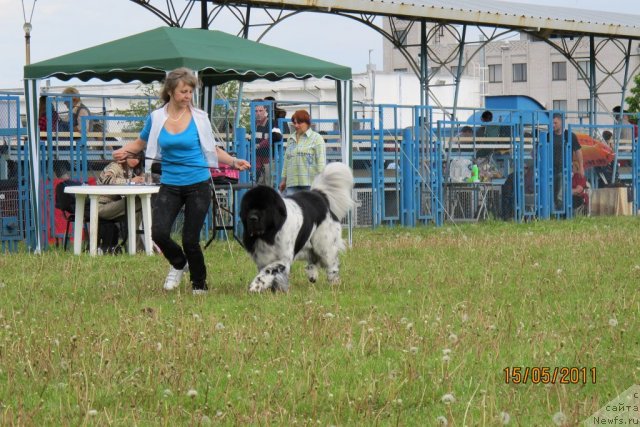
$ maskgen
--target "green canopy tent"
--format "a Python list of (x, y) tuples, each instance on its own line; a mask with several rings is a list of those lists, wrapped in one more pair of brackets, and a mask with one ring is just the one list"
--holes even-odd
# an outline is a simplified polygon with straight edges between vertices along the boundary
[(53, 77), (64, 81), (75, 78), (85, 81), (95, 78), (105, 81), (117, 79), (123, 82), (139, 81), (146, 83), (163, 80), (167, 72), (179, 67), (187, 67), (195, 71), (206, 86), (216, 85), (233, 80), (247, 82), (259, 79), (278, 80), (286, 78), (306, 79), (312, 77), (336, 80), (343, 161), (351, 162), (351, 98), (352, 88), (350, 68), (234, 36), (218, 31), (169, 27), (162, 27), (26, 66), (24, 70), (30, 156), (30, 195), (32, 216), (31, 220), (35, 238), (28, 245), (36, 252), (41, 252), (45, 229), (41, 221), (43, 210), (41, 192), (42, 185), (39, 167), (38, 146), (39, 137), (37, 108), (39, 95), (39, 80)]

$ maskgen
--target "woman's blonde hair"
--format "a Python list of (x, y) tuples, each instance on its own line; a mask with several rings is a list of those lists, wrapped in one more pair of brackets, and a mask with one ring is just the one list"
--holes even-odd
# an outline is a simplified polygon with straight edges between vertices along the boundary
[(62, 94), (69, 95), (78, 95), (79, 93), (78, 89), (74, 87), (70, 86), (71, 87), (66, 87), (62, 92)]
[(170, 96), (177, 87), (180, 81), (194, 89), (198, 87), (199, 82), (193, 71), (185, 67), (181, 67), (170, 72), (165, 79), (163, 86), (160, 92), (160, 97), (166, 105), (170, 100)]

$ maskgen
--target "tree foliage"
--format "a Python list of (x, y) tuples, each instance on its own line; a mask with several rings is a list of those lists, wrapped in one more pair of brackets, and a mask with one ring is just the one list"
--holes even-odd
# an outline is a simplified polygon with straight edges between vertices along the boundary
[[(154, 83), (149, 84), (141, 84), (137, 87), (137, 91), (140, 92), (141, 98), (130, 102), (128, 108), (124, 109), (117, 109), (114, 111), (114, 115), (129, 117), (145, 117), (152, 111), (160, 106), (161, 101), (159, 98), (159, 87)], [(133, 121), (128, 123), (129, 124), (122, 129), (126, 132), (138, 132), (143, 129), (144, 121)], [(147, 99), (142, 99), (143, 96)]]
[(640, 112), (640, 73), (634, 77), (634, 86), (630, 90), (632, 95), (626, 98), (627, 108), (629, 112), (636, 113)]
[[(214, 131), (221, 139), (231, 139), (233, 135), (233, 128), (239, 90), (239, 83), (236, 81), (230, 81), (216, 87), (216, 104), (213, 109), (211, 120)], [(160, 107), (163, 101), (159, 99), (160, 86), (153, 83), (151, 84), (141, 84), (136, 88), (140, 95), (140, 99), (132, 100), (127, 109), (116, 109), (113, 114), (128, 117), (145, 117), (152, 111)], [(240, 127), (249, 128), (249, 110), (247, 105), (243, 104), (241, 108), (240, 123)], [(135, 121), (128, 124), (123, 130), (129, 132), (139, 132), (144, 125), (143, 121)]]

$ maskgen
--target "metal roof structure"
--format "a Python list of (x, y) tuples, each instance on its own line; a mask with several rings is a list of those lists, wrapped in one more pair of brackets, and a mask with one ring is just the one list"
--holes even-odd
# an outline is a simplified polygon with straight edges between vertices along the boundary
[[(538, 32), (542, 34), (550, 34), (612, 36), (622, 38), (640, 39), (640, 16), (621, 13), (617, 13), (493, 0), (415, 0), (411, 1), (377, 0), (261, 0), (255, 1), (233, 0), (220, 0), (211, 3), (216, 7), (266, 7), (272, 9), (299, 10), (332, 13), (338, 12), (387, 16), (409, 19), (425, 19), (429, 22), (441, 22), (490, 26)], [(171, 1), (157, 1), (165, 4), (166, 11), (162, 11), (162, 6), (154, 6), (155, 0), (130, 0), (150, 10), (170, 25), (182, 26), (195, 3), (201, 3), (200, 11), (207, 10), (206, 0), (188, 0), (180, 14)], [(212, 12), (207, 18), (214, 17)]]
[[(185, 26), (190, 15), (200, 13), (200, 26), (204, 29), (213, 28), (224, 10), (230, 12), (224, 19), (236, 19), (239, 26), (238, 34), (251, 38), (258, 41), (269, 31), (283, 21), (300, 13), (311, 12), (340, 16), (357, 21), (376, 31), (391, 43), (405, 59), (420, 81), (421, 91), (421, 105), (441, 105), (429, 89), (431, 80), (443, 69), (453, 75), (455, 92), (452, 116), (456, 114), (460, 78), (468, 60), (481, 53), (486, 45), (518, 33), (525, 33), (533, 39), (545, 42), (568, 60), (576, 70), (589, 89), (589, 110), (595, 120), (595, 112), (602, 103), (599, 99), (606, 81), (615, 81), (618, 88), (613, 93), (620, 96), (620, 105), (624, 104), (627, 88), (640, 65), (630, 65), (630, 58), (638, 56), (640, 50), (636, 49), (640, 36), (640, 16), (619, 13), (492, 0), (235, 0), (129, 0), (152, 12), (170, 26)], [(452, 34), (455, 42), (445, 54), (439, 53), (435, 35), (438, 31)], [(420, 30), (420, 43), (411, 45), (407, 43), (406, 35), (412, 28)], [(617, 52), (617, 57), (600, 60), (598, 55), (608, 44)], [(474, 27), (481, 33), (483, 41), (471, 40)], [(589, 53), (578, 53), (577, 46), (589, 45)], [(581, 68), (579, 62), (589, 61), (589, 70)]]

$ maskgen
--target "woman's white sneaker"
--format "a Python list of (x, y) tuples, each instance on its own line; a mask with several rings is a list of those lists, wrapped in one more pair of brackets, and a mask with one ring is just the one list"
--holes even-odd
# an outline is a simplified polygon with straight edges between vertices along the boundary
[(188, 265), (187, 263), (183, 269), (177, 269), (171, 266), (164, 283), (163, 290), (170, 291), (178, 287), (182, 279), (184, 273), (188, 271)]

